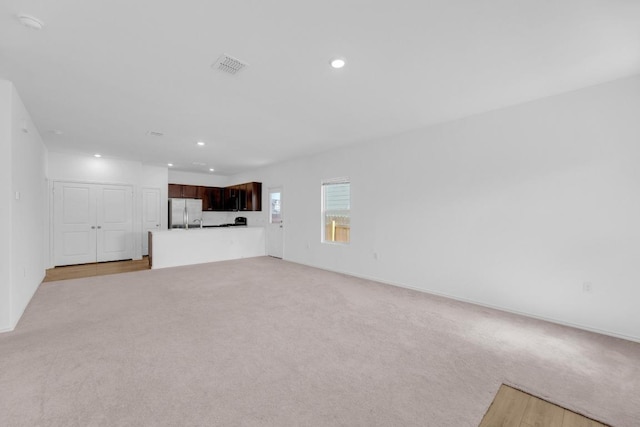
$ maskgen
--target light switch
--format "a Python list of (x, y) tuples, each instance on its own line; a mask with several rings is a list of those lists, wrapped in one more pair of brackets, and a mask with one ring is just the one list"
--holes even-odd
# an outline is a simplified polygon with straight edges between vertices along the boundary
[(20, 200), (20, 193), (21, 192), (17, 191), (15, 193), (15, 198), (16, 200)]

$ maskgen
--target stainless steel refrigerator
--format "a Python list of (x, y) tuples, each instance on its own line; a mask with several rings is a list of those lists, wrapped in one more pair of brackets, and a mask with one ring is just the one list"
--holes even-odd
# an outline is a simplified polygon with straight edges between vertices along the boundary
[(170, 198), (169, 201), (169, 228), (180, 228), (184, 229), (191, 228), (200, 228), (202, 221), (202, 205), (203, 201), (199, 199)]

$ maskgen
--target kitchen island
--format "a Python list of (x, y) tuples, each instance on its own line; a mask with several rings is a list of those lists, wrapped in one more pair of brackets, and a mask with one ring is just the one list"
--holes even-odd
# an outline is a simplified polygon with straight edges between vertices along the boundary
[(215, 228), (176, 229), (160, 231), (150, 231), (149, 236), (149, 259), (151, 268), (155, 269), (220, 261), (261, 256), (266, 255), (265, 236), (265, 227), (219, 227)]

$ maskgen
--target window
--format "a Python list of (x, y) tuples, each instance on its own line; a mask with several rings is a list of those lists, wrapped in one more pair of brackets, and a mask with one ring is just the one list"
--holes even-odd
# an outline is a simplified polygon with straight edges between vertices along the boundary
[(281, 193), (276, 191), (277, 192), (270, 192), (270, 223), (274, 224), (278, 223), (278, 224), (282, 222), (281, 209)]
[(340, 178), (338, 179), (327, 180), (322, 182), (322, 227), (323, 242), (334, 243), (350, 243), (350, 182), (348, 178)]

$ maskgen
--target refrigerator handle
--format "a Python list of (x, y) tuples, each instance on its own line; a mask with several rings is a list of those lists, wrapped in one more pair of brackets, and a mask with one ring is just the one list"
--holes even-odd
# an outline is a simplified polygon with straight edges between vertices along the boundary
[(189, 227), (189, 217), (188, 208), (185, 202), (185, 213), (186, 217), (185, 228), (188, 229)]

